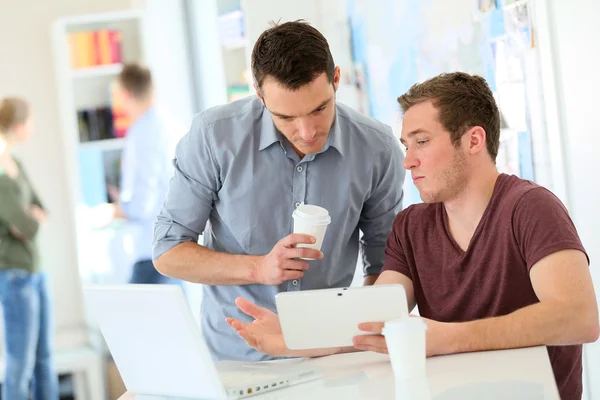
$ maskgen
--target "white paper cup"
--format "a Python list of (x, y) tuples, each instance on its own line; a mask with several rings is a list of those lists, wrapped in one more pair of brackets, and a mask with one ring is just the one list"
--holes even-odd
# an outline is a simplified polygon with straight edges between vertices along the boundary
[(396, 381), (414, 378), (421, 378), (426, 377), (426, 323), (419, 318), (405, 318), (387, 321), (384, 326), (382, 332), (385, 337), (392, 367)]
[(316, 241), (312, 244), (299, 244), (295, 247), (302, 248), (308, 248), (315, 249), (320, 251), (327, 228), (331, 221), (328, 211), (324, 208), (318, 206), (305, 204), (300, 204), (294, 211), (292, 215), (294, 222), (294, 226), (293, 233), (307, 234), (315, 237)]
[(402, 380), (395, 380), (395, 400), (431, 400), (431, 396), (429, 388), (429, 384), (426, 377), (419, 378), (413, 378)]

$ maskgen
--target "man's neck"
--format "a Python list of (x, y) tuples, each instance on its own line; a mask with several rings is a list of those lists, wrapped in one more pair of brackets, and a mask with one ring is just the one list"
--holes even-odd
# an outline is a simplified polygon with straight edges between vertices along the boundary
[(135, 122), (141, 118), (149, 109), (153, 107), (154, 103), (152, 101), (148, 101), (135, 105), (137, 106), (130, 110), (130, 117), (132, 122)]
[(491, 199), (499, 173), (494, 165), (491, 167), (485, 167), (471, 177), (467, 186), (456, 198), (444, 203), (444, 205), (450, 225), (464, 232), (469, 232), (471, 236), (476, 229)]

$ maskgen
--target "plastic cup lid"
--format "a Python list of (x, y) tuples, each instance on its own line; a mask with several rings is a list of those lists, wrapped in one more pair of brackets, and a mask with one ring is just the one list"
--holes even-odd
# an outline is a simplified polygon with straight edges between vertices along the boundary
[(317, 223), (328, 224), (331, 222), (331, 219), (328, 212), (325, 208), (314, 205), (310, 205), (301, 203), (293, 212), (293, 217), (303, 219)]

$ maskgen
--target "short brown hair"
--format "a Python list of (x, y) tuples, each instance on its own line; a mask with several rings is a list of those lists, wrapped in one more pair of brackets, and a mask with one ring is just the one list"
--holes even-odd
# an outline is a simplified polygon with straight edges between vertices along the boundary
[(452, 143), (457, 147), (463, 134), (473, 126), (480, 126), (486, 131), (486, 144), (488, 152), (495, 163), (498, 152), (500, 135), (500, 113), (492, 92), (484, 78), (462, 72), (441, 74), (422, 83), (415, 84), (404, 94), (398, 98), (403, 114), (413, 106), (424, 101), (432, 100), (439, 114), (439, 120), (445, 129), (450, 132)]
[(151, 93), (153, 84), (151, 71), (146, 67), (137, 63), (125, 64), (118, 77), (118, 81), (122, 88), (131, 94), (135, 98), (139, 100), (146, 99)]
[(30, 116), (30, 108), (28, 103), (23, 99), (16, 97), (6, 97), (0, 101), (0, 133), (5, 134), (7, 133), (16, 126), (20, 124), (24, 124)]
[(289, 89), (295, 90), (311, 82), (322, 73), (326, 73), (329, 82), (333, 84), (335, 65), (327, 40), (318, 30), (302, 20), (278, 24), (272, 22), (272, 27), (263, 32), (257, 40), (254, 46), (251, 58), (251, 66), (256, 86), (260, 89), (266, 77), (270, 76)]

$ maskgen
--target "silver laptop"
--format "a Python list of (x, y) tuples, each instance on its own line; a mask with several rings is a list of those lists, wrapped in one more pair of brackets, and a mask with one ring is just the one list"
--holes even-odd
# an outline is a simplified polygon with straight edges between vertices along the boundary
[(253, 363), (228, 361), (214, 364), (211, 356), (180, 287), (176, 285), (90, 285), (84, 287), (85, 298), (94, 315), (128, 391), (138, 394), (172, 396), (196, 399), (242, 398), (313, 380), (322, 376), (322, 371), (303, 359), (285, 360)]

